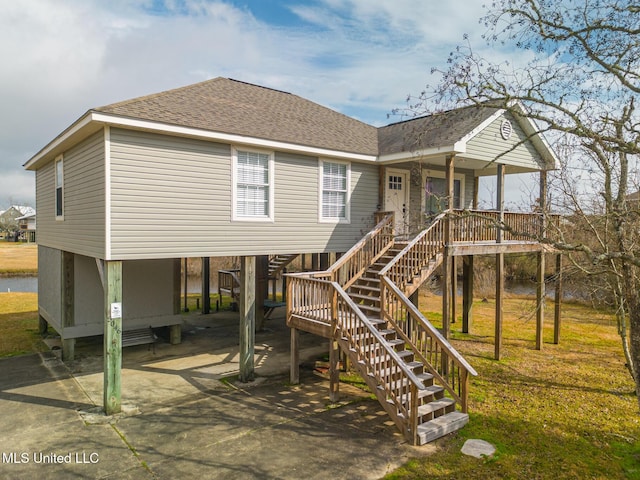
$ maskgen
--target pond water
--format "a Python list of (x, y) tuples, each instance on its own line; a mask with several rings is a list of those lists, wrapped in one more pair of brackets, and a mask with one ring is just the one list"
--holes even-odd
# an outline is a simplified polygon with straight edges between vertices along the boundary
[(28, 276), (26, 277), (0, 277), (0, 292), (37, 292), (38, 288), (38, 276)]

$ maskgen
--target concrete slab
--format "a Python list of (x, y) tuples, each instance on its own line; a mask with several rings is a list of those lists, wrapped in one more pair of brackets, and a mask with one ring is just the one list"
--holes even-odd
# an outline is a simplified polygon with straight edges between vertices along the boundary
[(327, 341), (311, 335), (301, 335), (301, 358), (306, 362), (301, 374), (301, 385), (288, 385), (289, 353), (289, 333), (282, 318), (274, 317), (267, 322), (268, 330), (256, 334), (256, 382), (241, 385), (237, 380), (237, 314), (217, 314), (209, 316), (187, 316), (183, 326), (183, 344), (175, 346), (160, 342), (153, 351), (145, 346), (126, 348), (123, 357), (123, 402), (135, 412), (106, 422), (85, 422), (79, 413), (99, 409), (102, 402), (102, 345), (100, 339), (78, 340), (75, 361), (64, 365), (54, 353), (0, 359), (0, 456), (2, 477), (14, 479), (53, 478), (163, 478), (319, 479), (330, 478), (368, 479), (379, 478), (412, 457), (429, 454), (434, 447), (409, 447), (380, 406), (367, 392), (342, 383), (340, 403), (330, 404), (328, 381), (313, 370), (313, 360), (327, 351)]

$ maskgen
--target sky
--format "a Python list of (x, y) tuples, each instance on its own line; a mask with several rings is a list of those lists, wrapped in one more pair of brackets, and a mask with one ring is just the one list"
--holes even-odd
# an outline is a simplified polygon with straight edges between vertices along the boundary
[[(433, 67), (445, 68), (449, 53), (462, 43), (464, 33), (481, 49), (484, 44), (480, 37), (485, 29), (479, 23), (485, 0), (247, 0), (0, 0), (0, 100), (0, 210), (12, 204), (35, 205), (35, 174), (24, 171), (22, 164), (91, 108), (186, 85), (221, 76), (288, 91), (378, 127), (401, 119), (390, 115), (394, 109), (405, 107), (408, 95), (419, 95), (426, 85), (438, 81), (430, 74)], [(515, 196), (523, 185), (506, 185)]]

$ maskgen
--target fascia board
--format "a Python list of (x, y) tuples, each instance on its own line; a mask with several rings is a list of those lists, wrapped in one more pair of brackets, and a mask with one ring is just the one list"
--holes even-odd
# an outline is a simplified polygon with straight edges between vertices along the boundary
[(35, 165), (59, 146), (71, 137), (93, 122), (92, 112), (88, 112), (75, 122), (50, 142), (26, 162), (23, 167), (28, 170), (32, 170)]
[(379, 156), (379, 163), (384, 164), (399, 163), (405, 161), (412, 161), (418, 159), (427, 157), (440, 156), (448, 154), (459, 154), (466, 153), (466, 144), (457, 141), (453, 146), (445, 146), (408, 152), (402, 152)]

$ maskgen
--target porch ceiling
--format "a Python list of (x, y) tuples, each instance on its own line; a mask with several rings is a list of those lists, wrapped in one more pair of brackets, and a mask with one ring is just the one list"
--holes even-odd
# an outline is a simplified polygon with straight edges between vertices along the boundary
[[(497, 163), (478, 159), (458, 153), (455, 157), (454, 166), (455, 169), (473, 170), (475, 176), (479, 177), (486, 176), (495, 176), (497, 173)], [(382, 159), (382, 163), (387, 166), (391, 166), (402, 163), (413, 162), (420, 162), (430, 165), (444, 168), (446, 165), (446, 158), (448, 155), (455, 154), (455, 152), (446, 152), (438, 154), (417, 156), (418, 155), (386, 161)], [(540, 172), (538, 169), (529, 168), (507, 164), (505, 174)]]

